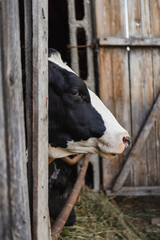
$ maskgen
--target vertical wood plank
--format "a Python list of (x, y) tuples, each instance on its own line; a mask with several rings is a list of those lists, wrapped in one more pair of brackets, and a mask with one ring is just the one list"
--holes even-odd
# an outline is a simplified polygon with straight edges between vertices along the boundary
[(17, 239), (21, 240), (26, 239), (31, 240), (30, 228), (29, 205), (28, 195), (27, 176), (26, 168), (25, 145), (25, 140), (24, 121), (22, 87), (21, 65), (20, 48), (19, 20), (18, 4), (18, 0), (7, 0), (2, 2), (2, 25), (3, 23), (2, 33), (3, 49), (2, 47), (3, 65), (3, 91), (5, 102), (5, 113), (6, 147), (8, 170), (8, 175), (9, 179), (8, 183), (9, 191), (9, 199), (10, 223), (11, 239)]
[(107, 0), (96, 0), (96, 14), (97, 30), (97, 34), (98, 38), (104, 38), (108, 36), (119, 36), (124, 37), (125, 35), (125, 7), (124, 9), (125, 2), (120, 0), (113, 1)]
[[(131, 78), (131, 86), (132, 106), (132, 136), (134, 142), (140, 129), (145, 119), (145, 110), (144, 106), (145, 102), (144, 81), (143, 71), (144, 71), (142, 52), (138, 49), (134, 49), (133, 52), (131, 49), (130, 60), (131, 68), (130, 72)], [(142, 179), (144, 179), (144, 185), (147, 185), (147, 176), (145, 173), (147, 172), (146, 165), (146, 151), (147, 150), (143, 149), (143, 153), (138, 158), (134, 165), (134, 183), (136, 186), (141, 183), (141, 186), (143, 181)], [(143, 171), (141, 174), (141, 170)]]
[[(121, 49), (115, 48), (101, 48), (99, 51), (99, 83), (100, 97), (104, 103), (114, 115), (121, 124), (130, 131), (131, 128), (130, 123), (130, 102), (129, 89), (128, 66), (128, 54), (125, 48)], [(126, 29), (125, 28), (125, 1), (108, 1), (100, 1), (96, 0), (96, 7), (97, 27), (98, 37), (117, 36), (124, 37)], [(117, 157), (112, 160), (110, 159), (102, 159), (103, 171), (103, 181), (105, 189), (111, 186), (112, 182), (114, 178), (117, 174), (121, 166), (122, 162), (122, 157)]]
[(148, 37), (148, 39), (151, 35), (151, 29), (150, 14), (150, 0), (141, 0), (141, 13), (142, 29), (142, 36), (144, 37)]
[(124, 37), (125, 35), (125, 4), (124, 0), (118, 0), (114, 1), (110, 1), (110, 9), (111, 19), (110, 17), (111, 23), (110, 21), (111, 29), (111, 36), (115, 36)]
[(2, 239), (6, 240), (11, 239), (10, 227), (11, 225), (9, 213), (9, 208), (8, 181), (7, 162), (6, 140), (5, 129), (5, 114), (4, 109), (5, 109), (4, 105), (3, 96), (3, 87), (2, 68), (3, 68), (2, 61), (2, 54), (1, 49), (3, 49), (2, 38), (2, 7), (0, 2), (0, 157), (0, 206), (0, 239)]
[(128, 54), (126, 48), (118, 49), (120, 48), (113, 48), (113, 74), (114, 95), (115, 111), (115, 115), (118, 120), (120, 124), (128, 130), (128, 132), (131, 132), (130, 113), (130, 107), (129, 82), (128, 62)]
[[(122, 49), (116, 48), (112, 49), (106, 49), (100, 50), (99, 59), (100, 73), (99, 78), (100, 76), (100, 97), (105, 104), (111, 111), (115, 116), (120, 123), (130, 132), (131, 127), (130, 122), (130, 103), (129, 88), (128, 65), (128, 56), (127, 52), (125, 48)], [(111, 186), (113, 179), (117, 174), (121, 166), (122, 162), (122, 155), (121, 157), (117, 157), (113, 159), (103, 159), (103, 176), (104, 188), (107, 188)]]
[(99, 38), (109, 36), (111, 35), (111, 28), (110, 23), (111, 23), (110, 6), (110, 1), (108, 0), (96, 0), (95, 2), (95, 6), (96, 14), (97, 36)]
[(150, 1), (151, 17), (151, 21), (152, 33), (152, 37), (160, 37), (160, 13), (159, 15), (160, 11), (160, 0), (152, 0)]
[[(160, 50), (159, 48), (155, 48), (154, 50), (153, 48), (153, 56), (152, 54), (153, 60), (153, 70), (154, 88), (154, 100), (158, 94), (158, 93), (160, 90)], [(157, 121), (155, 125), (155, 129), (156, 139), (155, 137), (156, 143), (156, 176), (157, 184), (160, 184), (160, 121)]]
[(33, 29), (33, 240), (48, 240), (48, 228), (49, 224), (48, 207), (48, 3), (44, 0), (40, 1), (36, 0), (32, 0), (32, 5)]
[[(133, 133), (134, 140), (139, 131), (152, 105), (153, 101), (153, 89), (152, 66), (152, 54), (150, 49), (146, 50), (137, 49), (131, 52), (132, 60), (135, 56), (135, 61), (132, 61), (131, 67), (132, 77), (133, 81), (131, 81), (131, 88), (132, 88), (131, 92), (133, 102), (132, 103), (132, 111)], [(139, 36), (140, 37), (150, 37), (151, 33), (150, 14), (150, 1), (139, 0), (141, 1), (129, 1), (129, 16), (130, 36), (135, 37)], [(134, 164), (134, 177), (135, 185), (148, 185), (148, 179), (150, 172), (152, 168), (150, 162), (150, 154), (154, 149), (150, 151), (148, 147), (155, 141), (154, 134), (153, 130), (152, 133), (147, 141), (146, 146), (144, 146), (142, 153)], [(133, 65), (137, 58), (138, 50), (139, 52), (139, 60), (142, 59), (140, 64), (141, 68), (140, 73), (137, 77), (137, 82), (136, 84), (136, 79), (134, 80), (133, 74), (137, 75), (136, 69)], [(139, 95), (138, 92), (137, 87), (140, 89), (141, 93)], [(138, 98), (141, 99), (139, 104)], [(156, 145), (152, 144), (152, 148)], [(135, 106), (135, 101), (138, 103)], [(140, 86), (133, 86), (137, 84)], [(137, 101), (136, 98), (136, 93), (137, 95)], [(138, 9), (138, 11), (135, 10)]]
[(160, 122), (159, 120), (156, 124), (156, 141), (157, 153), (156, 151), (157, 155), (157, 176), (158, 186), (160, 183)]
[(110, 109), (111, 109), (113, 114), (115, 114), (114, 103), (113, 94), (113, 90), (112, 71), (112, 49), (110, 48), (100, 48), (99, 51), (98, 61), (99, 65), (99, 87), (100, 97), (104, 104)]
[(142, 32), (141, 15), (140, 0), (128, 0), (128, 8), (129, 24), (129, 33), (130, 37), (141, 37)]
[[(100, 49), (99, 52), (99, 60), (98, 58), (99, 64), (99, 87), (100, 97), (101, 99), (104, 103), (112, 112), (115, 116), (114, 100), (113, 95), (113, 88), (114, 90), (112, 75), (113, 62), (112, 57), (112, 49), (106, 48), (104, 49)], [(112, 160), (108, 158), (104, 159), (102, 159), (102, 164), (103, 184), (103, 188), (105, 189), (110, 188), (112, 184), (113, 178), (116, 174), (114, 164), (115, 162)]]

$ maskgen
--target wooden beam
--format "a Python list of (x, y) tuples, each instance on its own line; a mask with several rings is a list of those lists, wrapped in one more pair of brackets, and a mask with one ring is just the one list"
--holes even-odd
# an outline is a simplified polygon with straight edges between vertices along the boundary
[[(2, 150), (4, 152), (1, 156), (6, 162), (2, 164), (4, 171), (4, 177), (3, 181), (6, 181), (5, 171), (7, 166), (8, 201), (5, 204), (7, 208), (5, 217), (9, 218), (9, 229), (6, 229), (6, 237), (5, 235), (0, 239), (13, 239), (22, 240), (31, 239), (30, 222), (27, 178), (26, 163), (26, 158), (25, 154), (26, 150), (25, 145), (24, 114), (23, 103), (21, 67), (20, 34), (18, 0), (7, 0), (1, 2), (2, 10), (1, 26), (2, 34), (0, 37), (3, 45), (1, 49), (2, 53), (2, 76), (3, 82), (2, 91), (3, 98), (2, 100), (4, 105), (2, 107), (5, 113), (1, 125), (5, 120), (5, 131), (1, 136), (1, 140), (5, 137)], [(6, 216), (8, 209), (9, 209), (9, 216)], [(10, 233), (10, 238), (7, 234), (8, 230)], [(8, 219), (3, 219), (4, 223)]]
[(121, 189), (121, 190), (114, 192), (111, 190), (107, 190), (106, 192), (107, 196), (160, 196), (160, 186), (137, 186), (139, 187), (133, 186), (134, 187), (130, 186), (126, 186)]
[(104, 37), (106, 38), (101, 38), (99, 39), (99, 43), (100, 47), (111, 46), (121, 46), (141, 47), (156, 47), (160, 46), (160, 38), (141, 38), (143, 37), (137, 38), (129, 38), (113, 37)]
[(129, 173), (131, 166), (134, 162), (140, 153), (143, 147), (145, 142), (147, 139), (155, 121), (160, 117), (160, 93), (159, 93), (157, 98), (147, 119), (138, 136), (136, 141), (128, 155), (128, 158), (125, 163), (118, 177), (117, 178), (115, 183), (112, 189), (115, 192), (121, 189)]
[(32, 0), (32, 10), (33, 32), (33, 44), (32, 48), (33, 54), (33, 115), (33, 176), (33, 240), (48, 240), (49, 238), (48, 231), (49, 233), (49, 223), (50, 221), (48, 211), (48, 1), (42, 0), (40, 1), (36, 0)]

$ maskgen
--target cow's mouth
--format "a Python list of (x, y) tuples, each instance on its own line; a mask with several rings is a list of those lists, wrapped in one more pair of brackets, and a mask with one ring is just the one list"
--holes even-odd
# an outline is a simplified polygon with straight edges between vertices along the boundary
[(118, 155), (114, 153), (110, 154), (114, 157)]
[(102, 158), (113, 158), (117, 156), (117, 154), (116, 153), (112, 153), (102, 152), (101, 150), (100, 155)]

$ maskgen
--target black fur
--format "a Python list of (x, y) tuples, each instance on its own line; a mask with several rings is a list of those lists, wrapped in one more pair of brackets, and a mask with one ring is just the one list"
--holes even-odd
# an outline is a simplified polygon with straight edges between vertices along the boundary
[[(70, 166), (62, 161), (57, 159), (50, 165), (49, 170), (49, 210), (51, 218), (54, 220), (57, 218), (65, 204), (68, 198), (68, 197), (72, 191), (73, 185), (71, 179), (71, 166)], [(70, 226), (74, 224), (76, 220), (76, 215), (73, 208), (65, 224), (66, 226)]]

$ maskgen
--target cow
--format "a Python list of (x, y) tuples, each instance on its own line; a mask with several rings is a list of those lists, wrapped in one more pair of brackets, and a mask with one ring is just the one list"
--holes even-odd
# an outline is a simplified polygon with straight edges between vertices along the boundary
[(65, 63), (63, 61), (59, 52), (54, 49), (49, 49), (49, 55), (48, 59), (49, 63), (49, 157), (59, 158), (80, 153), (98, 153), (102, 158), (111, 157), (122, 152), (127, 148), (130, 143), (130, 137), (128, 133), (117, 121), (112, 114), (102, 102), (96, 94), (87, 87), (83, 80), (79, 78), (75, 72)]

